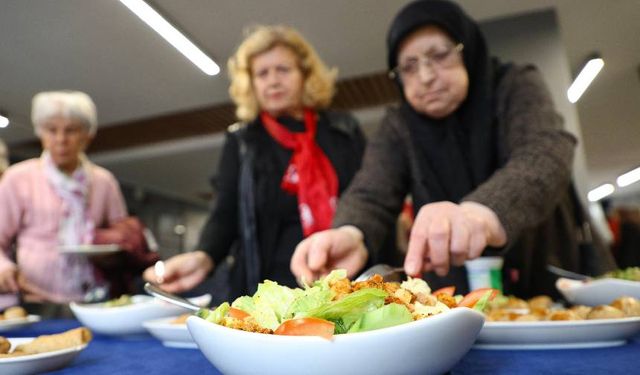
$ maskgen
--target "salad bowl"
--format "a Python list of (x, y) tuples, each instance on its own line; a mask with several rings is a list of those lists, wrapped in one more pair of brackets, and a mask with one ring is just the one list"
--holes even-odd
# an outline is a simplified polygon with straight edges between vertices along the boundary
[[(131, 297), (131, 302), (127, 304), (119, 306), (110, 306), (106, 303), (81, 304), (73, 302), (69, 305), (72, 311), (78, 320), (93, 331), (100, 334), (120, 336), (125, 335), (138, 335), (146, 332), (143, 322), (150, 320), (173, 316), (188, 312), (187, 309), (173, 305), (150, 296), (142, 295), (136, 295)], [(209, 294), (193, 298), (190, 301), (201, 306), (206, 306), (210, 301), (211, 296)]]
[(472, 346), (484, 323), (484, 314), (461, 306), (431, 317), (391, 327), (364, 332), (335, 335), (331, 340), (315, 336), (284, 336), (241, 331), (216, 324), (196, 316), (188, 317), (187, 325), (192, 337), (206, 358), (221, 372), (227, 374), (330, 374), (334, 373), (373, 374), (440, 374), (448, 371), (463, 357)]

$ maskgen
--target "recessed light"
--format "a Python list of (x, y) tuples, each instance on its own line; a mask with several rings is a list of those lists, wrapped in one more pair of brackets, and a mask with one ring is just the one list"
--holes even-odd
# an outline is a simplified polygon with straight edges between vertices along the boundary
[(604, 65), (604, 59), (597, 57), (589, 60), (585, 65), (567, 91), (568, 100), (572, 103), (577, 102), (603, 67)]
[(153, 29), (206, 74), (212, 76), (220, 73), (220, 67), (198, 47), (185, 36), (156, 11), (143, 0), (120, 0), (123, 4)]

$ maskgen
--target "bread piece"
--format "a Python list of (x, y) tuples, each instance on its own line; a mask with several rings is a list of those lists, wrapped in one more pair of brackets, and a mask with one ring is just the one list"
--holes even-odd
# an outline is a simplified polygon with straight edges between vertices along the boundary
[(638, 299), (631, 297), (620, 297), (612, 302), (610, 305), (620, 310), (628, 317), (636, 317), (640, 316), (640, 302)]
[(611, 306), (605, 305), (600, 305), (595, 307), (591, 311), (587, 316), (587, 319), (610, 319), (621, 318), (625, 317), (624, 313), (619, 309)]
[(14, 306), (6, 309), (3, 314), (5, 319), (11, 319), (22, 318), (27, 317), (27, 313), (25, 309), (20, 306)]

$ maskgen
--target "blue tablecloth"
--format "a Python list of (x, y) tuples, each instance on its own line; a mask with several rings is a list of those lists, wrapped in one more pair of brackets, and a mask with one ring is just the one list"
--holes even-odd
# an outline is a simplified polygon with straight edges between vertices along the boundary
[[(625, 345), (617, 347), (594, 349), (562, 350), (506, 351), (472, 350), (452, 369), (451, 374), (640, 374), (640, 336)], [(56, 374), (122, 375), (133, 374), (220, 374), (198, 350), (167, 348), (150, 336), (143, 336), (127, 339), (95, 335), (94, 340), (67, 368), (51, 373)], [(79, 326), (79, 322), (72, 320), (50, 320), (40, 322), (26, 328), (5, 333), (8, 337), (31, 337), (45, 334), (58, 333)]]

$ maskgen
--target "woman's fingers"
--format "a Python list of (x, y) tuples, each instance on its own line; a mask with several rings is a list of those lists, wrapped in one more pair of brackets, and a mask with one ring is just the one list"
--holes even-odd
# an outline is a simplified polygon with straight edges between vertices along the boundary
[(416, 219), (411, 231), (408, 249), (405, 259), (404, 267), (407, 275), (416, 276), (420, 275), (423, 269), (431, 269), (431, 263), (425, 261), (429, 255), (428, 240), (429, 238), (428, 229), (431, 219), (430, 215), (428, 215), (421, 209)]
[(161, 288), (169, 292), (181, 292), (189, 290), (193, 288), (203, 281), (208, 273), (213, 269), (213, 263), (210, 257), (202, 251), (195, 251), (175, 256), (164, 261), (164, 272), (161, 276), (156, 272), (156, 268), (153, 266), (146, 269), (143, 274), (143, 277), (146, 281), (156, 283), (162, 280)]
[(176, 278), (172, 281), (163, 283), (161, 287), (168, 292), (174, 293), (178, 293), (186, 291), (192, 289), (199, 284), (206, 278), (207, 272), (202, 269), (197, 269), (187, 274), (183, 274), (180, 278)]
[(484, 250), (487, 246), (487, 234), (483, 231), (473, 231), (469, 238), (469, 259), (474, 259), (480, 256)]
[(505, 245), (507, 241), (507, 237), (505, 229), (495, 212), (490, 208), (479, 203), (467, 201), (460, 204), (461, 209), (469, 216), (475, 219), (477, 223), (481, 226), (484, 233), (485, 241), (487, 245), (499, 247)]
[(312, 236), (304, 240), (298, 244), (291, 259), (290, 264), (290, 268), (293, 274), (294, 274), (300, 285), (310, 282), (314, 280), (314, 275), (307, 263), (308, 255), (311, 246)]
[(42, 290), (34, 285), (28, 281), (24, 275), (18, 274), (17, 279), (17, 283), (19, 286), (20, 291), (22, 295), (22, 299), (26, 302), (42, 302), (48, 299)]
[(10, 268), (3, 272), (0, 276), (0, 292), (5, 293), (17, 293), (19, 290), (19, 286), (17, 280), (17, 270), (14, 268)]
[(347, 270), (347, 278), (353, 278), (358, 275), (361, 271), (365, 264), (368, 258), (368, 252), (364, 246), (362, 246), (350, 252), (349, 256), (345, 257), (341, 263), (337, 268), (341, 268)]
[(468, 259), (474, 259), (480, 256), (488, 244), (487, 241), (487, 235), (486, 231), (484, 227), (479, 221), (474, 222), (470, 233), (469, 240), (469, 252)]
[(328, 253), (333, 246), (338, 246), (341, 244), (334, 244), (335, 238), (333, 231), (329, 230), (324, 232), (318, 233), (310, 238), (310, 245), (307, 258), (307, 265), (310, 270), (315, 273), (320, 272), (325, 269), (328, 262)]
[(470, 251), (470, 229), (471, 223), (469, 223), (463, 215), (457, 215), (452, 219), (450, 246), (450, 263), (455, 266), (462, 266), (469, 257)]
[(355, 227), (346, 226), (339, 228), (326, 230), (315, 234), (302, 241), (296, 248), (292, 257), (290, 265), (292, 272), (299, 281), (310, 282), (329, 273), (332, 269), (345, 269), (349, 276), (356, 274), (366, 262), (368, 255), (362, 239), (362, 233)]
[(451, 229), (451, 222), (449, 218), (445, 216), (432, 220), (427, 232), (428, 240), (428, 257), (429, 255), (431, 265), (435, 271), (440, 276), (444, 276), (449, 272)]
[(143, 279), (148, 282), (156, 282), (157, 280), (157, 276), (155, 272), (155, 270), (153, 266), (149, 266), (143, 273)]
[(447, 274), (451, 265), (462, 266), (467, 259), (472, 259), (481, 255), (488, 243), (489, 235), (485, 218), (488, 208), (481, 207), (483, 211), (470, 204), (465, 207), (449, 202), (437, 202), (423, 206), (417, 216), (411, 234), (408, 251), (405, 260), (405, 271), (410, 275), (417, 275), (421, 271), (435, 271), (438, 275), (443, 276)]

